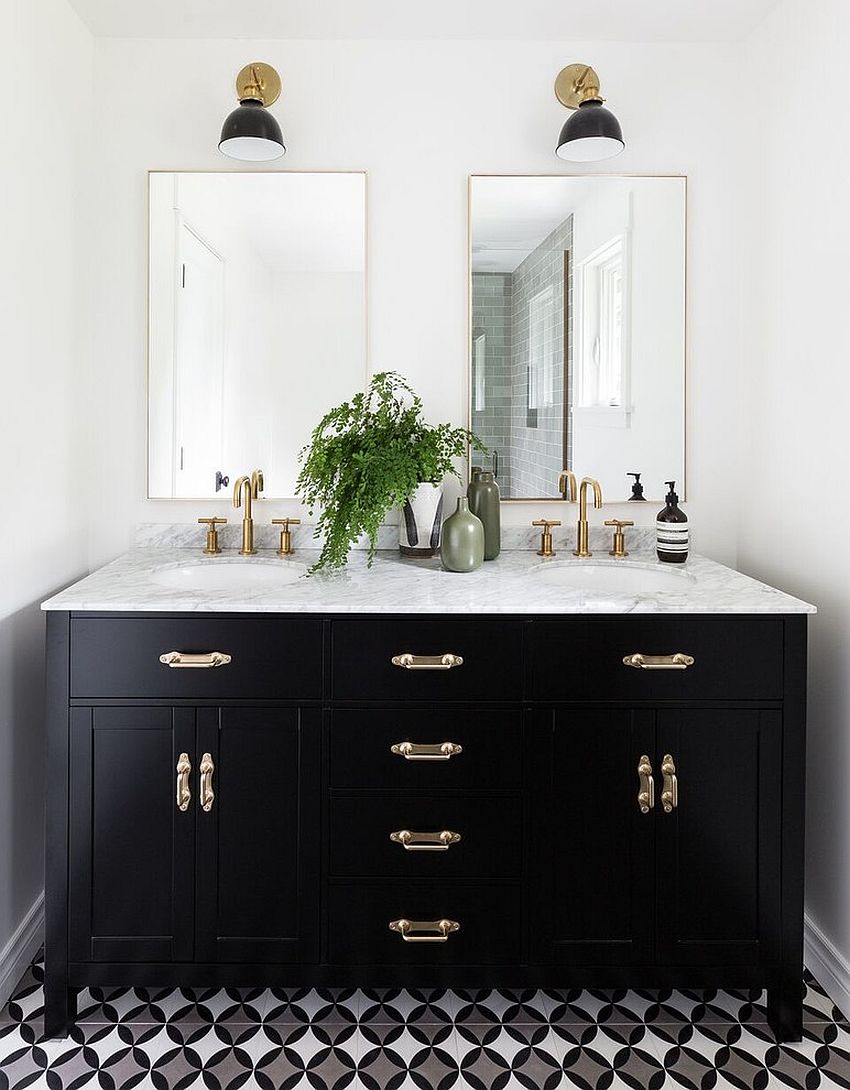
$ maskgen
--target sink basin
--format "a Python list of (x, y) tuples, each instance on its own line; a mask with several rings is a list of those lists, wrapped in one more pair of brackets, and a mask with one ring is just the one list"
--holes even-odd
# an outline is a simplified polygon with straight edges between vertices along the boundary
[(291, 561), (241, 561), (232, 560), (193, 563), (161, 569), (152, 573), (151, 580), (161, 586), (180, 590), (225, 591), (253, 590), (263, 588), (274, 589), (294, 583), (303, 577), (307, 570), (305, 566)]
[(576, 560), (561, 563), (543, 564), (534, 569), (535, 577), (550, 585), (573, 591), (582, 591), (600, 595), (632, 593), (684, 593), (694, 582), (693, 577), (685, 572), (650, 564), (629, 563), (621, 561), (593, 562)]

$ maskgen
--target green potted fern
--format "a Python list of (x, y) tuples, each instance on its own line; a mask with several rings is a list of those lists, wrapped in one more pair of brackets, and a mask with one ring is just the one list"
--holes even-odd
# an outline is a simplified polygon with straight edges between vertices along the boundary
[(321, 553), (312, 570), (342, 568), (354, 543), (365, 533), (369, 542), (369, 564), (377, 548), (378, 532), (388, 512), (395, 507), (403, 509), (400, 530), (401, 548), (407, 555), (430, 556), (438, 549), (442, 510), (442, 481), (447, 474), (457, 474), (455, 463), (471, 447), (486, 454), (486, 447), (468, 429), (447, 424), (431, 425), (424, 421), (422, 401), (402, 376), (395, 372), (376, 373), (366, 390), (327, 412), (313, 431), (310, 442), (301, 452), (297, 489), (311, 513), (320, 508), (316, 534), (325, 537)]

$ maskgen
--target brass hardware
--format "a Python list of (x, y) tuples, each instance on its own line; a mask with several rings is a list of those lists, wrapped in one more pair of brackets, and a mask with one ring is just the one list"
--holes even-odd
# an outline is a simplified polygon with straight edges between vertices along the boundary
[(216, 668), (229, 664), (232, 660), (230, 655), (219, 651), (215, 651), (199, 654), (193, 654), (176, 651), (170, 651), (159, 656), (159, 662), (171, 668)]
[(226, 524), (228, 519), (219, 517), (211, 517), (207, 518), (198, 518), (198, 524), (207, 524), (206, 545), (202, 552), (206, 555), (217, 555), (221, 553), (218, 538), (217, 526)]
[(450, 653), (437, 656), (426, 656), (405, 653), (391, 657), (391, 661), (394, 666), (415, 670), (448, 670), (463, 665), (463, 657)]
[(609, 551), (609, 555), (616, 558), (623, 558), (628, 556), (629, 554), (625, 547), (625, 536), (623, 532), (624, 528), (633, 526), (635, 522), (628, 520), (609, 519), (604, 522), (605, 526), (616, 527), (613, 537), (612, 549)]
[(200, 774), (200, 804), (204, 812), (210, 812), (212, 808), (215, 797), (212, 785), (212, 779), (215, 768), (211, 754), (206, 751), (203, 755), (199, 768)]
[(661, 799), (663, 811), (668, 814), (678, 806), (678, 783), (675, 763), (671, 754), (665, 754), (662, 760), (661, 769), (663, 779)]
[(239, 551), (240, 555), (253, 555), (257, 552), (254, 547), (253, 524), (253, 500), (257, 499), (264, 488), (263, 474), (261, 470), (254, 470), (250, 477), (244, 475), (239, 477), (234, 485), (233, 500), (233, 506), (238, 509), (244, 505), (244, 515), (242, 523), (242, 546)]
[(389, 929), (401, 935), (404, 942), (419, 943), (441, 943), (447, 941), (449, 934), (460, 930), (460, 924), (456, 921), (445, 919), (430, 921), (416, 921), (403, 918), (389, 922)]
[(540, 519), (532, 521), (531, 525), (535, 527), (543, 527), (540, 546), (537, 555), (547, 558), (552, 557), (556, 555), (553, 547), (553, 539), (551, 531), (551, 527), (556, 527), (561, 525), (560, 520), (554, 520)]
[(655, 806), (655, 786), (650, 758), (646, 755), (642, 755), (637, 768), (639, 779), (639, 790), (637, 799), (641, 814), (648, 814)]
[(191, 771), (191, 764), (187, 752), (183, 752), (179, 755), (176, 767), (177, 778), (176, 783), (176, 796), (177, 808), (182, 812), (187, 811), (191, 800), (191, 792), (189, 784), (189, 779)]
[(282, 87), (281, 78), (277, 72), (271, 65), (261, 62), (252, 62), (241, 69), (236, 78), (236, 85), (237, 97), (239, 101), (252, 100), (261, 102), (263, 106), (269, 107), (280, 97)]
[(288, 518), (272, 519), (272, 525), (281, 525), (279, 548), (276, 555), (283, 556), (287, 556), (293, 554), (292, 541), (290, 526), (295, 525), (300, 525), (301, 519), (286, 517)]
[(455, 756), (460, 755), (463, 751), (463, 747), (459, 744), (452, 742), (447, 742), (432, 744), (422, 744), (407, 741), (394, 744), (389, 748), (392, 754), (401, 756), (410, 761), (423, 761), (448, 760)]
[(582, 479), (579, 491), (579, 519), (577, 525), (577, 533), (576, 548), (572, 554), (583, 559), (592, 556), (588, 546), (589, 530), (587, 518), (587, 489), (589, 485), (592, 489), (594, 496), (593, 507), (598, 510), (603, 506), (602, 491), (599, 482), (592, 478), (586, 477)]
[(575, 63), (567, 66), (560, 71), (555, 82), (555, 95), (559, 102), (569, 109), (576, 110), (584, 101), (604, 101), (600, 96), (600, 81), (596, 72), (587, 64)]
[(395, 843), (401, 844), (406, 851), (447, 851), (451, 845), (459, 843), (462, 838), (459, 833), (448, 830), (444, 830), (437, 832), (413, 832), (409, 830), (390, 832), (389, 839)]
[(560, 474), (558, 480), (558, 489), (564, 501), (575, 501), (577, 494), (577, 484), (575, 474), (569, 470), (563, 470)]
[(678, 652), (670, 655), (645, 655), (641, 653), (626, 655), (622, 660), (624, 665), (638, 669), (657, 670), (684, 670), (693, 665), (695, 661), (694, 657), (684, 653)]

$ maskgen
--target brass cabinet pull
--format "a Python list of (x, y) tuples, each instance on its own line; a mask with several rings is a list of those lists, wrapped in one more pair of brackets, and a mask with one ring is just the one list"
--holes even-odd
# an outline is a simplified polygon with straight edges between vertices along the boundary
[(462, 753), (463, 749), (461, 745), (453, 742), (447, 742), (432, 744), (420, 744), (407, 741), (394, 744), (389, 748), (392, 754), (401, 756), (410, 761), (440, 761), (447, 760)]
[(661, 799), (664, 812), (670, 814), (678, 805), (678, 783), (675, 763), (671, 754), (665, 754), (662, 761), (661, 770), (663, 779)]
[(437, 656), (431, 656), (415, 655), (411, 653), (403, 653), (392, 657), (391, 661), (394, 666), (414, 670), (448, 670), (463, 665), (463, 657), (450, 653)]
[(177, 778), (176, 779), (176, 801), (178, 810), (182, 812), (187, 811), (191, 800), (191, 792), (189, 783), (189, 779), (191, 771), (191, 764), (187, 752), (183, 752), (179, 755), (176, 767)]
[(430, 921), (416, 921), (402, 918), (389, 922), (389, 929), (401, 935), (403, 941), (413, 943), (442, 943), (447, 941), (449, 934), (460, 931), (460, 924), (456, 921), (448, 919), (442, 919)]
[(193, 654), (176, 651), (170, 651), (159, 656), (159, 662), (171, 668), (215, 668), (227, 665), (231, 662), (231, 655), (218, 651), (199, 654)]
[(640, 653), (635, 653), (625, 656), (622, 661), (624, 665), (638, 669), (657, 670), (684, 670), (693, 665), (695, 661), (693, 656), (679, 652), (666, 655), (647, 655)]
[(449, 830), (430, 832), (413, 832), (409, 830), (400, 830), (390, 833), (390, 840), (403, 846), (406, 851), (447, 851), (451, 845), (459, 843), (462, 838), (459, 833)]
[(641, 814), (648, 814), (655, 806), (655, 786), (650, 758), (646, 755), (642, 755), (637, 768), (639, 779), (639, 790), (637, 799)]
[(203, 754), (199, 768), (200, 774), (200, 802), (203, 811), (209, 812), (212, 808), (215, 797), (212, 785), (212, 780), (215, 769), (214, 763), (211, 755), (208, 751)]

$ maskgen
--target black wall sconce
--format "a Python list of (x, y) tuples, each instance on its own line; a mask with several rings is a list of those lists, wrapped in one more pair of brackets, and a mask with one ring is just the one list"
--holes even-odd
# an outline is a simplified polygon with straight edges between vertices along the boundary
[(228, 115), (223, 125), (218, 149), (229, 157), (246, 161), (267, 161), (279, 158), (286, 152), (280, 125), (267, 108), (279, 98), (282, 86), (280, 76), (272, 66), (261, 62), (254, 62), (244, 67), (239, 73), (236, 80), (237, 97), (240, 105)]
[(555, 82), (555, 95), (559, 102), (569, 109), (575, 111), (562, 127), (555, 153), (562, 159), (575, 162), (591, 162), (609, 158), (621, 153), (625, 146), (619, 121), (603, 104), (604, 100), (601, 96), (599, 77), (593, 69), (583, 64), (571, 64), (560, 71)]

